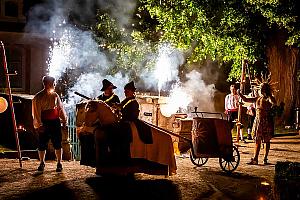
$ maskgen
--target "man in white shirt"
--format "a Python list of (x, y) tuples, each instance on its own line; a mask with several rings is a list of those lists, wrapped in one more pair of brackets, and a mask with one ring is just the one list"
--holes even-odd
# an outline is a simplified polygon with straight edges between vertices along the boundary
[(234, 125), (234, 121), (237, 119), (238, 115), (239, 97), (237, 93), (237, 90), (236, 85), (232, 84), (230, 87), (230, 91), (231, 93), (226, 96), (225, 99), (225, 112), (228, 116), (228, 121), (229, 119), (231, 129), (233, 129)]
[[(233, 84), (230, 87), (230, 91), (231, 93), (226, 96), (225, 101), (225, 113), (227, 114), (230, 125), (231, 131), (234, 127), (235, 122), (238, 118), (238, 113), (239, 101), (239, 97), (237, 93), (237, 86)], [(244, 138), (243, 137), (243, 125), (241, 125), (240, 133), (236, 135), (239, 137), (245, 142), (246, 142)], [(238, 136), (239, 135), (241, 136)]]
[(37, 93), (34, 97), (32, 101), (32, 106), (33, 124), (39, 135), (39, 146), (38, 150), (40, 162), (38, 169), (38, 171), (44, 171), (45, 163), (45, 156), (48, 143), (50, 138), (55, 150), (55, 154), (57, 159), (57, 165), (56, 172), (62, 172), (62, 166), (61, 162), (62, 156), (62, 148), (61, 144), (62, 138), (61, 126), (61, 122), (63, 123), (63, 127), (66, 127), (67, 120), (67, 116), (60, 98), (58, 94), (54, 91), (55, 83), (55, 78), (48, 76), (44, 76), (42, 80), (44, 87), (44, 89)]

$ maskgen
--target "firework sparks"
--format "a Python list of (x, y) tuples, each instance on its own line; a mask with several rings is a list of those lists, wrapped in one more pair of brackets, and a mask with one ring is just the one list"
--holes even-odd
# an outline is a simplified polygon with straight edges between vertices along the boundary
[(48, 71), (49, 75), (57, 79), (58, 78), (60, 77), (62, 72), (69, 66), (70, 66), (70, 62), (72, 58), (71, 50), (72, 50), (71, 42), (72, 38), (69, 31), (65, 30), (62, 34), (60, 38), (56, 39), (57, 38), (52, 38), (53, 44), (54, 45), (50, 47), (49, 59), (48, 64)]
[(172, 81), (177, 81), (178, 79), (178, 69), (181, 64), (183, 64), (184, 60), (182, 53), (173, 48), (169, 44), (165, 44), (160, 47), (157, 61), (155, 67), (154, 75), (157, 80), (157, 84), (159, 95), (160, 97), (160, 93), (164, 85)]

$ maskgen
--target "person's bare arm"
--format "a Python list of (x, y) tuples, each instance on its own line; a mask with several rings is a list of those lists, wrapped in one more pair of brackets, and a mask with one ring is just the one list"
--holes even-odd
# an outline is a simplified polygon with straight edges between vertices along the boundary
[(63, 124), (63, 126), (66, 126), (67, 122), (67, 115), (62, 102), (61, 101), (60, 97), (58, 96), (60, 95), (57, 95), (58, 105), (60, 113), (60, 116), (59, 116)]
[(37, 101), (36, 98), (37, 97), (33, 98), (32, 103), (32, 110), (33, 124), (35, 129), (37, 129), (42, 126), (41, 116), (41, 112), (40, 105), (35, 101)]
[(237, 90), (237, 93), (241, 99), (245, 102), (254, 103), (257, 99), (257, 97), (247, 97), (243, 95), (240, 91), (241, 90)]

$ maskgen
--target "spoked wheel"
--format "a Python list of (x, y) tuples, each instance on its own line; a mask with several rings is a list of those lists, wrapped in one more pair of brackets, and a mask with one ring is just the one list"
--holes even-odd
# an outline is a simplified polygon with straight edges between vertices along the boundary
[(231, 159), (219, 158), (219, 162), (220, 166), (224, 172), (230, 173), (234, 171), (238, 167), (240, 160), (240, 155), (238, 150), (236, 146), (233, 146), (233, 154)]
[(208, 158), (194, 158), (192, 151), (190, 151), (190, 159), (193, 164), (199, 167), (203, 166), (208, 160)]

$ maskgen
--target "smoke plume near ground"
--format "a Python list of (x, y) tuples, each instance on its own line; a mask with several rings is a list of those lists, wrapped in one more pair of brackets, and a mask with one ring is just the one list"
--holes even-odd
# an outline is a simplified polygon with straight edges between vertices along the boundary
[(200, 72), (194, 70), (186, 74), (186, 81), (182, 82), (177, 82), (171, 90), (169, 98), (167, 101), (166, 105), (163, 105), (161, 110), (163, 115), (168, 116), (179, 111), (182, 112), (187, 112), (192, 111), (194, 107), (198, 107), (198, 111), (202, 111), (211, 112), (215, 111), (213, 100), (215, 89), (214, 84), (207, 85), (203, 80)]

